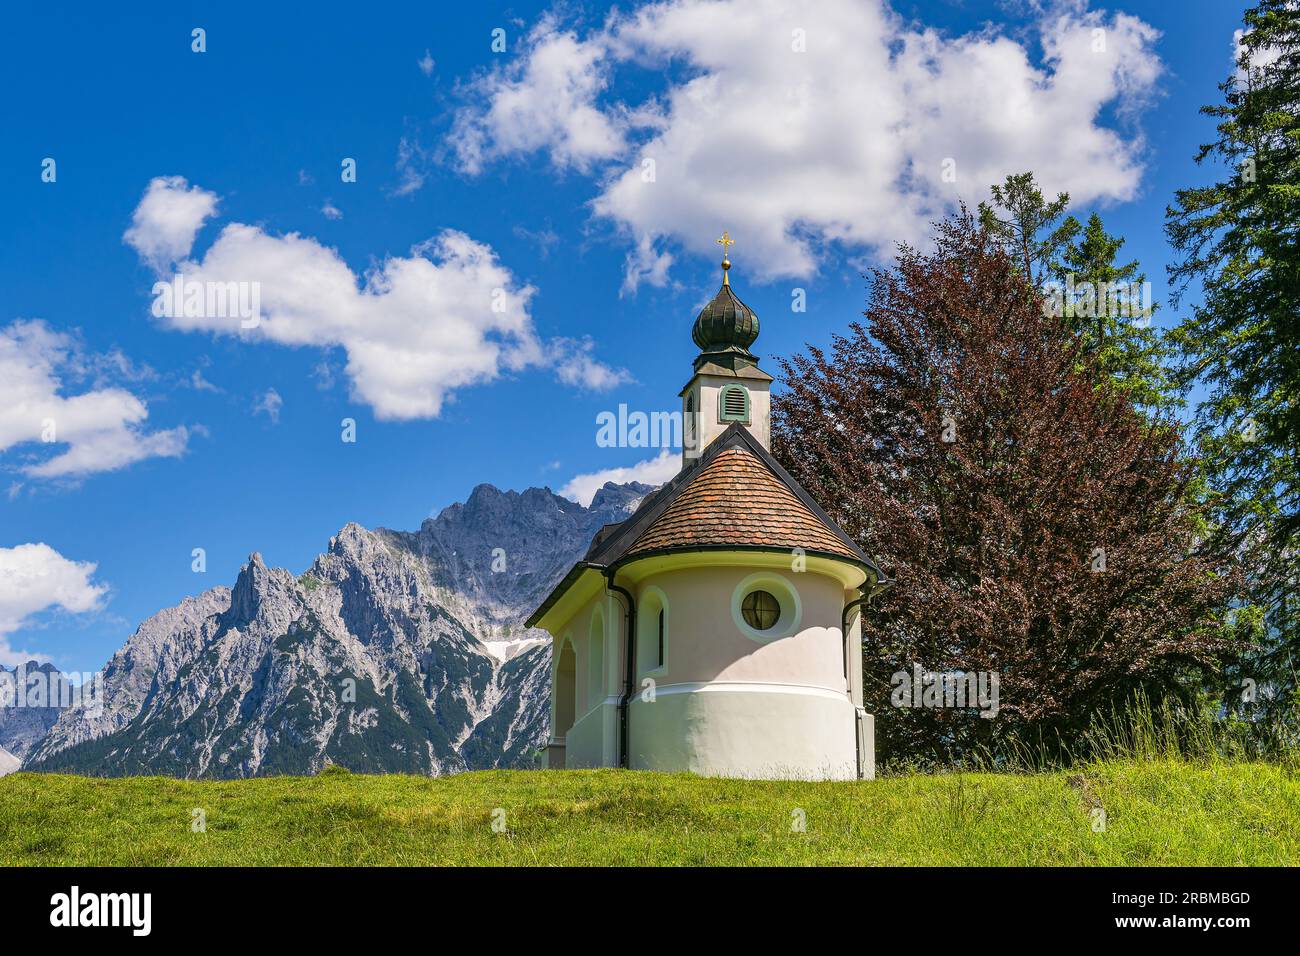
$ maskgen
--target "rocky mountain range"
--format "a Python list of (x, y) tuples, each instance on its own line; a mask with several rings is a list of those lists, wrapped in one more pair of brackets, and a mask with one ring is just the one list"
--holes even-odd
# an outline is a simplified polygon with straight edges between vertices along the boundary
[[(69, 698), (59, 689), (66, 686), (62, 676), (52, 664), (41, 664), (34, 661), (11, 669), (0, 666), (0, 775), (16, 769), (31, 750), (44, 739), (61, 715), (61, 708), (57, 702)], [(25, 688), (30, 683), (34, 690), (37, 683), (41, 686), (42, 696), (28, 695)], [(25, 685), (21, 693), (23, 706), (17, 706), (20, 695), (19, 683)], [(52, 698), (47, 694), (50, 689), (54, 691)]]
[(584, 551), (598, 527), (627, 517), (651, 486), (610, 483), (585, 508), (542, 488), (507, 493), (485, 484), (411, 533), (346, 525), (304, 574), (268, 567), (256, 552), (231, 587), (216, 587), (146, 619), (103, 669), (104, 700), (95, 714), (83, 705), (38, 715), (0, 706), (0, 745), (29, 770), (109, 775), (142, 774), (220, 777), (313, 773), (332, 763), (359, 772), (449, 773), (470, 769), (531, 766), (548, 733), (550, 649), (544, 632), (524, 630), (521, 623)]

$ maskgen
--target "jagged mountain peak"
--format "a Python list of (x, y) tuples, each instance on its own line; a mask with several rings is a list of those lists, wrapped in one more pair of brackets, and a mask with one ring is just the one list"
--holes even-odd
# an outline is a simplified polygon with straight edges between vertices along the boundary
[(624, 518), (652, 486), (608, 483), (586, 508), (543, 487), (505, 492), (485, 483), (410, 533), (345, 524), (302, 576), (266, 564), (259, 552), (252, 553), (230, 588), (217, 587), (159, 612), (141, 625), (104, 670), (107, 705), (101, 715), (66, 710), (27, 756), (30, 769), (108, 774), (139, 773), (221, 776), (314, 772), (331, 762), (360, 771), (449, 772), (464, 769), (527, 765), (548, 731), (549, 643), (544, 634), (522, 628), (522, 622), (582, 553), (600, 526)]
[[(356, 560), (360, 560), (379, 546), (377, 533), (354, 522), (348, 522), (329, 541), (325, 555)], [(322, 560), (318, 557), (317, 564)]]
[(645, 496), (655, 489), (655, 486), (634, 482), (619, 484), (607, 481), (594, 495), (589, 510), (594, 511), (617, 509), (630, 513)]
[(237, 623), (250, 623), (268, 613), (274, 614), (278, 619), (283, 617), (279, 607), (289, 600), (289, 595), (294, 589), (294, 578), (287, 570), (279, 568), (268, 568), (259, 552), (254, 552), (241, 570), (231, 591), (230, 618)]
[(25, 673), (31, 673), (37, 671), (45, 673), (58, 673), (58, 668), (51, 662), (42, 662), (35, 659), (30, 659), (10, 667), (0, 664), (0, 671), (7, 671), (11, 673), (15, 673), (21, 669)]
[(593, 512), (622, 508), (630, 500), (638, 500), (655, 487), (637, 482), (622, 483), (607, 482), (597, 493), (590, 505), (586, 506), (557, 494), (548, 486), (527, 488), (522, 491), (500, 489), (489, 483), (481, 483), (473, 488), (465, 502), (454, 503), (443, 508), (436, 516), (425, 519), (421, 526), (458, 523), (468, 520), (476, 520), (485, 515), (519, 512), (555, 511), (580, 518)]

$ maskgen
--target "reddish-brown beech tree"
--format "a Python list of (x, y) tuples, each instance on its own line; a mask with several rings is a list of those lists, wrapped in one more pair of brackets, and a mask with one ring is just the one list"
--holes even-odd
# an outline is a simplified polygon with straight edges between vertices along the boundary
[[(1019, 739), (1072, 746), (1074, 734), (1095, 714), (1124, 700), (1140, 687), (1155, 697), (1179, 691), (1181, 679), (1212, 664), (1227, 640), (1228, 606), (1237, 578), (1229, 556), (1197, 541), (1198, 516), (1184, 492), (1193, 472), (1178, 431), (1171, 423), (1146, 421), (1120, 393), (1096, 386), (1066, 328), (1045, 313), (1042, 298), (966, 210), (938, 225), (932, 253), (901, 246), (894, 268), (874, 271), (865, 322), (835, 338), (829, 354), (815, 348), (781, 363), (787, 387), (774, 406), (774, 451), (787, 468), (897, 581), (868, 610), (864, 635), (866, 695), (876, 717), (882, 759), (953, 761), (982, 744), (996, 754), (1012, 730)], [(972, 711), (891, 706), (896, 672), (997, 671), (998, 716), (984, 720)]]

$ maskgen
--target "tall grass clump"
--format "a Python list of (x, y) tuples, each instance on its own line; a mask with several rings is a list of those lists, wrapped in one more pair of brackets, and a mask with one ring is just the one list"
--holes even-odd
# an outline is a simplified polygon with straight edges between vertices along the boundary
[(881, 762), (885, 776), (922, 772), (979, 771), (1047, 773), (1105, 761), (1176, 760), (1186, 762), (1254, 761), (1276, 764), (1291, 772), (1300, 771), (1300, 740), (1294, 720), (1255, 721), (1213, 705), (1189, 703), (1170, 696), (1154, 701), (1140, 689), (1118, 707), (1095, 713), (1081, 731), (1067, 735), (1058, 730), (1011, 730), (943, 764), (894, 759)]
[(1184, 704), (1169, 697), (1154, 705), (1143, 692), (1138, 692), (1124, 708), (1110, 714), (1097, 714), (1074, 747), (1076, 759), (1095, 760), (1130, 760), (1175, 759), (1189, 761), (1259, 761), (1277, 763), (1293, 769), (1300, 765), (1300, 749), (1293, 733), (1281, 722), (1253, 721), (1231, 713), (1215, 712), (1209, 707)]
[(1051, 738), (1008, 735), (998, 750), (985, 749), (976, 762), (985, 769), (1052, 771), (1100, 761), (1259, 761), (1279, 764), (1289, 770), (1300, 769), (1300, 744), (1284, 722), (1253, 721), (1208, 705), (1189, 704), (1169, 696), (1153, 702), (1144, 691), (1137, 691), (1118, 709), (1096, 712), (1082, 732), (1069, 741), (1058, 735)]

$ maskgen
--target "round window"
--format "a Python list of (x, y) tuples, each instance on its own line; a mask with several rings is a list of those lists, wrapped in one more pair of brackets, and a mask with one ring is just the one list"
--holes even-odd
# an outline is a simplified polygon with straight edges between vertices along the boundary
[(755, 590), (746, 595), (742, 602), (741, 610), (745, 622), (756, 631), (766, 631), (774, 627), (780, 616), (781, 610), (780, 603), (770, 592), (763, 590)]

